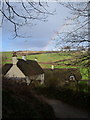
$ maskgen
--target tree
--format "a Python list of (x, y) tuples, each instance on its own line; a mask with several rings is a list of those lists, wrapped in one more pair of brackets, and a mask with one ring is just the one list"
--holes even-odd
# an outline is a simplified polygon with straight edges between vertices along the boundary
[(70, 46), (66, 46), (63, 48), (67, 51), (70, 51), (71, 46), (70, 48)]
[(85, 51), (85, 48), (82, 46), (80, 46), (76, 48), (78, 49), (76, 50), (81, 51)]
[(70, 3), (59, 3), (62, 5), (66, 7), (71, 10), (71, 14), (74, 16), (71, 18), (67, 18), (67, 21), (71, 22), (69, 23), (65, 26), (71, 28), (67, 31), (61, 33), (63, 34), (59, 34), (61, 35), (59, 36), (61, 40), (67, 43), (69, 43), (76, 46), (77, 44), (77, 46), (82, 44), (87, 47), (89, 47), (90, 39), (89, 40), (90, 28), (90, 2), (87, 3), (83, 2), (70, 2), (72, 3), (68, 2)]
[(14, 31), (15, 35), (14, 38), (17, 37), (22, 37), (20, 36), (25, 37), (21, 35), (20, 35), (19, 31), (21, 27), (30, 24), (28, 25), (33, 25), (33, 21), (35, 20), (46, 21), (46, 17), (47, 19), (48, 15), (52, 15), (53, 13), (54, 12), (50, 12), (46, 9), (48, 8), (47, 2), (40, 2), (40, 0), (37, 1), (39, 2), (35, 2), (30, 0), (19, 0), (19, 2), (10, 2), (10, 0), (2, 0), (1, 4), (0, 11), (2, 15), (2, 21), (1, 25), (4, 21), (4, 20), (8, 20), (12, 25), (13, 23)]
[[(71, 18), (67, 18), (67, 21), (69, 21), (69, 23), (67, 22), (69, 24), (66, 24), (66, 27), (69, 27), (69, 30), (62, 32), (63, 33), (59, 35), (60, 40), (59, 41), (61, 45), (61, 42), (64, 42), (71, 45), (72, 43), (72, 46), (76, 47), (80, 46), (84, 46), (84, 48), (89, 48), (90, 42), (90, 2), (86, 3), (87, 2), (69, 2), (67, 3), (59, 3), (62, 5), (66, 7), (71, 10), (71, 14), (74, 16)], [(83, 55), (78, 56), (78, 61), (75, 62), (81, 64), (81, 62), (83, 66), (88, 66), (89, 68), (90, 64), (89, 65), (90, 61), (90, 53), (88, 50), (88, 52), (83, 54)]]

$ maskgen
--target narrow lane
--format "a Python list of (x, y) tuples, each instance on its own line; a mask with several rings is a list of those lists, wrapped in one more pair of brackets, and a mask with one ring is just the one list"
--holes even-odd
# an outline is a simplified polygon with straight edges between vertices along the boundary
[(56, 118), (88, 118), (88, 114), (89, 115), (87, 111), (83, 111), (82, 109), (75, 108), (74, 106), (70, 105), (58, 100), (53, 99), (49, 99), (43, 96), (41, 98), (50, 105), (51, 105), (55, 113)]

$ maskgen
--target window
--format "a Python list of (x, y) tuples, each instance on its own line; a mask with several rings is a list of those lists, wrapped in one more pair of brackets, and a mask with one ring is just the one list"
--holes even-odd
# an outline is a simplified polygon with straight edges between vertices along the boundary
[(70, 77), (70, 81), (75, 81), (75, 76), (73, 75), (71, 76)]

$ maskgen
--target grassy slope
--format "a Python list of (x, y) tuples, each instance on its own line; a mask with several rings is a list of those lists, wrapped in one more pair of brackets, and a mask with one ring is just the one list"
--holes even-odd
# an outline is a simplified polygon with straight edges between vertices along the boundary
[[(43, 54), (31, 55), (27, 55), (27, 59), (29, 59), (34, 60), (35, 58), (36, 57), (37, 57), (39, 62), (54, 62), (54, 61), (66, 59), (71, 58), (71, 54), (63, 53), (58, 54), (56, 53), (49, 53), (47, 54)], [(3, 52), (3, 54), (2, 55), (7, 57), (7, 60), (10, 60), (12, 59), (11, 55), (12, 57), (12, 52)], [(21, 58), (21, 56), (19, 57), (18, 55), (18, 58)], [(10, 62), (11, 62), (12, 61), (10, 61)]]
[[(61, 53), (56, 54), (58, 53), (53, 53), (43, 54), (31, 55), (27, 55), (27, 59), (34, 60), (36, 56), (38, 60), (38, 62), (43, 62), (48, 63), (46, 62), (51, 62), (51, 63), (59, 60), (72, 59), (70, 60), (58, 62), (59, 63), (55, 65), (55, 68), (78, 68), (80, 71), (82, 75), (82, 79), (88, 79), (88, 69), (86, 68), (81, 67), (80, 65), (78, 66), (73, 66), (71, 65), (67, 66), (63, 64), (69, 64), (73, 63), (74, 57), (79, 55), (83, 53), (79, 53), (65, 52), (59, 52)], [(2, 63), (4, 64), (7, 63), (12, 63), (12, 59), (11, 55), (12, 57), (12, 52), (3, 52), (3, 57), (4, 55), (3, 59), (4, 59)], [(40, 64), (42, 68), (51, 68), (51, 64), (44, 64), (38, 63)], [(18, 58), (20, 58), (22, 57), (18, 55)], [(6, 59), (5, 61), (5, 57), (6, 55)]]

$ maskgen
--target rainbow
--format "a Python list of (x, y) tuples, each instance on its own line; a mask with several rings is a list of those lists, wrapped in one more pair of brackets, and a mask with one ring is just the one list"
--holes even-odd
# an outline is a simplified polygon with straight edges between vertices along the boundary
[(42, 48), (44, 49), (42, 50), (47, 50), (47, 47), (52, 44), (53, 40), (55, 40), (59, 39), (60, 34), (66, 29), (68, 29), (66, 27), (70, 25), (74, 20), (75, 19), (79, 16), (78, 15), (74, 15), (70, 20), (66, 21), (66, 23), (64, 25), (60, 26), (60, 28), (57, 33), (56, 31), (54, 34), (48, 42), (46, 46)]

